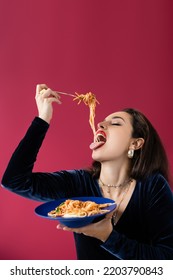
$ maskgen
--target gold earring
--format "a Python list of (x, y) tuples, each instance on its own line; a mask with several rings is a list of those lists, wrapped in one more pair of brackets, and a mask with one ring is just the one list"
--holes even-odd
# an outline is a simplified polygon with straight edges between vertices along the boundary
[(129, 149), (131, 150), (128, 150), (128, 158), (131, 158), (129, 159), (133, 158), (134, 154), (134, 150), (133, 149)]

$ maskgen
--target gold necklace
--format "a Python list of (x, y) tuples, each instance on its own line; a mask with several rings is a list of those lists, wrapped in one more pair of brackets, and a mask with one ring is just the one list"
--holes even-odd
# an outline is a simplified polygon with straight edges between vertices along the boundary
[(112, 217), (112, 222), (114, 226), (116, 225), (117, 221), (117, 217), (118, 211), (120, 207), (120, 206), (124, 199), (126, 194), (128, 193), (130, 186), (130, 185), (133, 180), (132, 179), (128, 181), (128, 188), (125, 189), (122, 195), (122, 197), (120, 201), (117, 205), (116, 209), (113, 214)]
[(122, 188), (126, 186), (127, 185), (132, 182), (132, 179), (130, 178), (124, 181), (124, 182), (117, 186), (118, 185), (105, 184), (101, 179), (100, 177), (99, 180), (102, 186), (106, 186), (107, 188), (107, 193), (110, 193), (110, 188), (113, 188), (111, 187), (116, 188)]

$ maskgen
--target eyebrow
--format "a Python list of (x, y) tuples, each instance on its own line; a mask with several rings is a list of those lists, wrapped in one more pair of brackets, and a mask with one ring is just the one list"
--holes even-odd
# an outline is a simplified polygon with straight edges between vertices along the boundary
[(125, 122), (124, 118), (123, 118), (119, 116), (115, 116), (111, 118), (114, 119), (120, 119), (124, 121)]
[[(123, 118), (119, 116), (113, 116), (111, 119), (111, 120), (116, 119), (121, 119), (125, 124), (125, 122), (124, 118)], [(105, 118), (103, 121), (107, 121)]]

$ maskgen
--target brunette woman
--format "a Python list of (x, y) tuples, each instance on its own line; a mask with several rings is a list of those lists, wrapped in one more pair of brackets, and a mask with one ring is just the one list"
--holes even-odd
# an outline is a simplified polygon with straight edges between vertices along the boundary
[[(103, 220), (78, 229), (68, 228), (59, 224), (56, 228), (74, 232), (77, 255), (78, 259), (130, 259), (134, 260), (163, 259), (173, 259), (173, 195), (169, 184), (168, 163), (165, 151), (158, 134), (148, 119), (139, 111), (132, 109), (127, 109), (112, 113), (100, 122), (93, 142), (90, 146), (92, 151), (93, 165), (91, 169), (69, 170), (62, 170), (50, 173), (32, 172), (34, 163), (47, 131), (53, 114), (53, 102), (60, 103), (59, 95), (44, 85), (38, 85), (36, 89), (36, 101), (38, 109), (38, 116), (33, 121), (26, 134), (17, 147), (12, 156), (2, 179), (2, 185), (13, 192), (25, 197), (41, 201), (48, 201), (65, 197), (70, 198), (76, 196), (101, 196), (110, 198), (116, 201), (117, 207), (113, 213), (109, 213)], [(45, 89), (44, 93), (40, 93), (42, 89)]]

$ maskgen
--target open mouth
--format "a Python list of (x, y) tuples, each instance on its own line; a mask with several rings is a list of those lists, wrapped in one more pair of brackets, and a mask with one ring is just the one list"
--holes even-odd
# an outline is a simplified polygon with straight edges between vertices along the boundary
[(105, 144), (106, 140), (106, 133), (105, 135), (104, 131), (98, 131), (96, 135), (95, 142), (104, 142)]
[(106, 143), (106, 136), (105, 132), (100, 130), (100, 131), (97, 132), (93, 143), (91, 143), (90, 148), (90, 149), (94, 150), (102, 146)]

